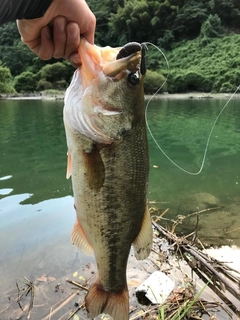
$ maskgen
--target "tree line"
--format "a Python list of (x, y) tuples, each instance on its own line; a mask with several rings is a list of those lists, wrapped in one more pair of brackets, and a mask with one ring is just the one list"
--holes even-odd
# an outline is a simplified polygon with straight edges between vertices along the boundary
[[(170, 70), (169, 72), (165, 60), (156, 49), (148, 49), (147, 54), (148, 70), (145, 83), (145, 89), (147, 93), (152, 93), (168, 79), (162, 90), (172, 92), (201, 91), (212, 91), (231, 92), (238, 83), (237, 69), (240, 63), (239, 54), (240, 12), (240, 0), (234, 0), (101, 0), (87, 0), (88, 4), (97, 17), (97, 26), (95, 36), (95, 44), (102, 46), (121, 46), (130, 41), (145, 42), (152, 42), (164, 52), (169, 62)], [(67, 61), (52, 59), (46, 62), (39, 59), (21, 42), (15, 23), (11, 22), (0, 27), (0, 93), (31, 92), (53, 89), (65, 90), (70, 82), (74, 69)]]

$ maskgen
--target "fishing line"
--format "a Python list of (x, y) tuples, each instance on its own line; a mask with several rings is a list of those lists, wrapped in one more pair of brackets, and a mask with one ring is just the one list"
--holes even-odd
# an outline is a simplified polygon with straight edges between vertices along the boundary
[(190, 175), (197, 175), (201, 173), (203, 169), (205, 162), (208, 149), (211, 136), (214, 129), (221, 115), (235, 95), (240, 89), (240, 85), (239, 85), (231, 96), (221, 110), (214, 121), (210, 131), (206, 142), (206, 146), (204, 152), (201, 164), (199, 171), (195, 172), (191, 172), (183, 168), (171, 159), (162, 148), (156, 140), (150, 128), (147, 118), (147, 113), (149, 105), (152, 100), (167, 82), (169, 75), (169, 64), (167, 59), (165, 55), (160, 48), (159, 48), (155, 45), (149, 42), (144, 42), (143, 45), (145, 45), (146, 49), (148, 49), (147, 45), (151, 45), (155, 48), (161, 53), (165, 60), (167, 65), (168, 74), (165, 81), (164, 82), (148, 101), (145, 110), (146, 125), (150, 135), (153, 140), (157, 146), (166, 158), (174, 165), (182, 171)]

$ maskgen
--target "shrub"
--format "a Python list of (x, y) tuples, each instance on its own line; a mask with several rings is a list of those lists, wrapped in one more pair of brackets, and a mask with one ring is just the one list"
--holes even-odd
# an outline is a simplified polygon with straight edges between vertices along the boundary
[(210, 92), (212, 87), (212, 84), (210, 80), (205, 76), (198, 72), (190, 70), (188, 71), (179, 70), (175, 70), (174, 74), (172, 70), (169, 77), (169, 81), (168, 88), (169, 92), (174, 93), (194, 92), (192, 91), (200, 92)]
[(203, 23), (201, 28), (200, 37), (205, 38), (211, 38), (222, 37), (224, 34), (224, 29), (222, 25), (221, 26), (221, 21), (220, 17), (216, 14), (214, 15), (210, 14), (205, 22)]
[(44, 79), (40, 79), (37, 85), (37, 91), (47, 90), (48, 89), (52, 89), (53, 87), (52, 83)]
[(12, 85), (12, 76), (10, 70), (6, 67), (4, 67), (0, 66), (0, 93), (5, 93), (7, 94), (12, 93), (16, 93), (16, 92)]
[(32, 92), (36, 91), (37, 85), (37, 76), (31, 72), (27, 71), (26, 71), (15, 77), (14, 82), (14, 88), (15, 88), (17, 92)]
[(149, 94), (153, 94), (154, 93), (164, 84), (163, 89), (162, 87), (161, 91), (166, 91), (166, 84), (163, 83), (167, 80), (166, 79), (163, 75), (156, 71), (148, 70), (147, 71), (144, 81), (144, 89), (145, 93)]

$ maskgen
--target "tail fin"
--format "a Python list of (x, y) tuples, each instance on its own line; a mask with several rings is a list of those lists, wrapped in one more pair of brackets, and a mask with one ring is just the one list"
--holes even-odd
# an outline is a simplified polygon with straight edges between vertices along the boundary
[(120, 292), (115, 293), (109, 291), (105, 291), (99, 281), (92, 284), (87, 295), (85, 299), (86, 309), (88, 313), (88, 318), (94, 318), (103, 313), (108, 314), (115, 320), (129, 320), (129, 300), (127, 284), (126, 284), (124, 289)]

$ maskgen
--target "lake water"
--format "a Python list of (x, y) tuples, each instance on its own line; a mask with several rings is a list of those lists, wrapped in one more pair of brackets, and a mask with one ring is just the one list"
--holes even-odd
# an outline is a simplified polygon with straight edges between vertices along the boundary
[[(0, 294), (15, 284), (15, 279), (27, 276), (35, 279), (43, 274), (53, 274), (57, 278), (75, 270), (77, 265), (93, 262), (93, 258), (84, 256), (70, 244), (70, 235), (75, 219), (71, 186), (71, 181), (65, 178), (66, 171), (67, 153), (62, 115), (63, 101), (21, 100), (0, 100), (0, 269), (1, 285)], [(203, 171), (198, 175), (189, 175), (174, 166), (161, 152), (149, 136), (151, 171), (150, 172), (149, 195), (150, 206), (156, 206), (162, 212), (168, 208), (166, 218), (177, 219), (177, 215), (186, 215), (192, 212), (220, 206), (219, 210), (204, 211), (200, 217), (199, 233), (208, 243), (219, 244), (240, 245), (240, 100), (232, 100), (221, 116), (212, 134)], [(148, 111), (149, 124), (156, 139), (168, 156), (185, 170), (197, 172), (200, 167), (207, 139), (213, 122), (227, 100), (178, 100), (163, 99), (151, 102)], [(195, 219), (186, 219), (186, 223), (179, 232), (192, 232), (195, 227)]]

